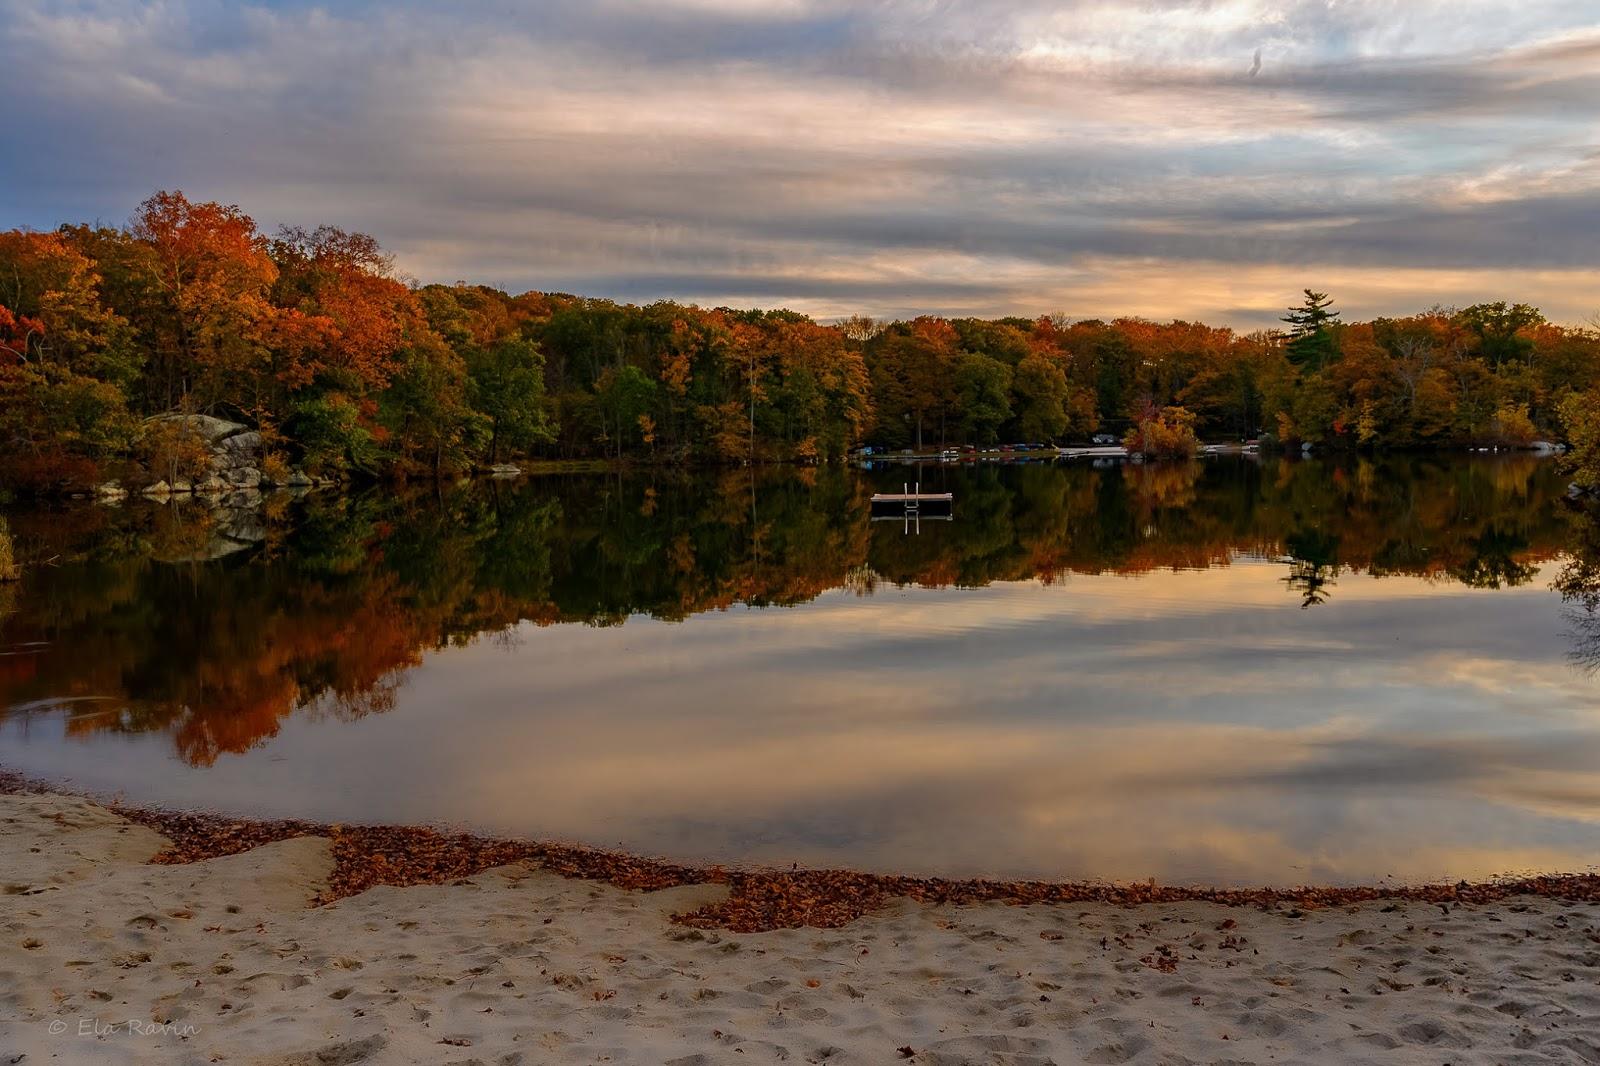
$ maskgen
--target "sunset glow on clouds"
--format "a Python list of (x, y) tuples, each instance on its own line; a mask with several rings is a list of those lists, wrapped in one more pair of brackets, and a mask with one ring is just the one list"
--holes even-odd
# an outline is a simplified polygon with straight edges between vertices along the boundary
[(1303, 285), (1330, 289), (1354, 318), (1498, 298), (1534, 301), (1557, 321), (1580, 322), (1600, 309), (1600, 19), (1594, 2), (1147, 2), (728, 0), (542, 3), (265, 3), (0, 0), (0, 77), (12, 138), (0, 165), (0, 227), (84, 219), (120, 222), (157, 187), (239, 203), (265, 225), (327, 222), (374, 233), (415, 277), (616, 297), (791, 307), (818, 315), (946, 313), (1181, 316), (1249, 327), (1268, 323)]

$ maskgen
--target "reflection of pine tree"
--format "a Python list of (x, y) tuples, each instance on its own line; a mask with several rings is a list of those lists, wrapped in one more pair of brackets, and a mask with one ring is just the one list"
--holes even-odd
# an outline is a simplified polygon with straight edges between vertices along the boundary
[(1302, 609), (1327, 602), (1338, 568), (1337, 563), (1338, 537), (1315, 530), (1299, 530), (1289, 535), (1284, 542), (1289, 555), (1290, 575), (1283, 579), (1290, 589), (1302, 594)]

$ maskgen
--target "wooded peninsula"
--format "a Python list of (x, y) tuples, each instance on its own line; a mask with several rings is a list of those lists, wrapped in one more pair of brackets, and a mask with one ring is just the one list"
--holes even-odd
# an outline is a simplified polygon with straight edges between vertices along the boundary
[(170, 412), (226, 417), (259, 431), (265, 480), (434, 477), (526, 457), (722, 463), (835, 461), (862, 445), (891, 449), (1076, 441), (1107, 432), (1148, 454), (1181, 454), (1201, 438), (1356, 450), (1526, 444), (1540, 438), (1592, 441), (1600, 434), (1600, 328), (1554, 325), (1530, 305), (1500, 302), (1344, 323), (1328, 294), (1307, 290), (1278, 330), (1244, 333), (1187, 321), (937, 318), (884, 322), (858, 316), (828, 325), (788, 310), (707, 309), (665, 301), (639, 306), (557, 293), (508, 294), (482, 285), (419, 285), (402, 278), (374, 238), (326, 226), (264, 234), (240, 208), (161, 191), (142, 204), (126, 227), (64, 225), (52, 232), (0, 232), (0, 486), (22, 493), (90, 487), (108, 478), (200, 477), (210, 453)]

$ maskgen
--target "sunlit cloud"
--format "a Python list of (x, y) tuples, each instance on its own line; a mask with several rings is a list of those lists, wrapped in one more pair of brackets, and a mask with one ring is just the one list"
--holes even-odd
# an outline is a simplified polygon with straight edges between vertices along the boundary
[(491, 3), (255, 3), (0, 0), (0, 85), (13, 123), (0, 177), (0, 226), (121, 219), (158, 186), (240, 203), (266, 226), (326, 221), (375, 233), (419, 280), (465, 280), (642, 300), (666, 297), (716, 304), (784, 304), (819, 315), (947, 313), (1183, 316), (1251, 328), (1266, 324), (1303, 284), (1331, 289), (1353, 317), (1505, 297), (1535, 301), (1557, 320), (1582, 321), (1600, 306), (1600, 21), (1591, 2), (1264, 3), (1257, 0), (1051, 3), (1009, 0), (953, 5), (901, 0), (867, 6), (827, 0), (544, 3), (513, 11)]

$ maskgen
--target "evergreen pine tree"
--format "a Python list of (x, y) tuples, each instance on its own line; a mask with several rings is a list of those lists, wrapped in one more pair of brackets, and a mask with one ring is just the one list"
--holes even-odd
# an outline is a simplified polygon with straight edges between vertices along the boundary
[(1291, 308), (1281, 320), (1289, 324), (1288, 358), (1297, 366), (1315, 371), (1322, 369), (1337, 353), (1337, 339), (1332, 327), (1338, 324), (1339, 311), (1330, 309), (1332, 298), (1327, 294), (1304, 289), (1305, 301), (1301, 306)]

